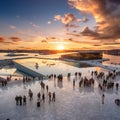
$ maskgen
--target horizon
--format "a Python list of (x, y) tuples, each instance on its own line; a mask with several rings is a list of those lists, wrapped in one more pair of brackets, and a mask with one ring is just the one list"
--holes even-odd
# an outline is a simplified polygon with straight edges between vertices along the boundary
[(119, 26), (120, 20), (120, 1), (108, 0), (100, 0), (102, 1), (96, 0), (97, 1), (89, 0), (85, 0), (87, 1), (81, 0), (82, 1), (74, 0), (58, 0), (60, 1), (52, 0), (51, 1), (45, 0), (34, 0), (28, 1), (30, 0), (20, 1), (12, 0), (8, 1), (2, 0), (0, 2), (0, 43), (1, 47), (0, 50), (54, 50), (58, 51), (71, 50), (105, 50), (120, 49), (120, 24)]

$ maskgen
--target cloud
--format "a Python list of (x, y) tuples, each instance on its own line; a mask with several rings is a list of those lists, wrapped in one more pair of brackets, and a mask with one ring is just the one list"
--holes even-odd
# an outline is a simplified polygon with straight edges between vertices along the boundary
[(62, 16), (61, 18), (61, 15), (55, 15), (54, 17), (54, 21), (61, 20)]
[(40, 28), (40, 26), (32, 22), (28, 23), (33, 26), (32, 27), (36, 28)]
[(87, 13), (88, 14), (92, 14), (95, 19), (97, 26), (97, 31), (99, 34), (99, 38), (97, 35), (97, 39), (116, 39), (120, 38), (120, 11), (119, 13), (120, 9), (120, 1), (112, 0), (68, 0), (69, 5), (70, 5), (75, 8), (81, 12)]
[(2, 36), (0, 36), (0, 43), (4, 43), (6, 40), (6, 38)]
[(82, 19), (77, 19), (75, 15), (71, 13), (68, 13), (63, 16), (59, 15), (55, 15), (54, 18), (55, 21), (60, 21), (64, 24), (66, 25), (74, 22), (80, 22), (81, 20)]
[(49, 21), (48, 20), (47, 24), (51, 24), (53, 22)]
[(16, 26), (12, 25), (8, 26), (12, 29), (16, 29)]
[(47, 43), (47, 40), (43, 40), (40, 42), (44, 43)]
[(88, 36), (97, 37), (100, 35), (98, 33), (89, 29), (89, 27), (85, 26), (80, 34), (84, 36)]
[(75, 14), (68, 13), (64, 15), (61, 19), (62, 23), (65, 24), (65, 25), (70, 23), (73, 22), (77, 21), (77, 18), (73, 15)]
[(8, 38), (13, 42), (17, 42), (22, 41), (22, 39), (18, 37), (14, 36)]

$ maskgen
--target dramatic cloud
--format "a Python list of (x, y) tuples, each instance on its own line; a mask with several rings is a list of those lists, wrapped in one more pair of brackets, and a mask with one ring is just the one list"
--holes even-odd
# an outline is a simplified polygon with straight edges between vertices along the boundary
[(21, 38), (13, 36), (9, 38), (12, 42), (17, 42), (22, 41)]
[(99, 38), (97, 35), (97, 39), (116, 39), (120, 38), (120, 23), (119, 25), (120, 21), (120, 1), (114, 0), (68, 0), (69, 4), (75, 8), (79, 10), (81, 11), (79, 12), (89, 13), (87, 14), (92, 14), (96, 21), (97, 25), (97, 30), (99, 31), (97, 31), (99, 34)]
[(4, 43), (6, 40), (6, 38), (2, 36), (0, 36), (0, 43)]

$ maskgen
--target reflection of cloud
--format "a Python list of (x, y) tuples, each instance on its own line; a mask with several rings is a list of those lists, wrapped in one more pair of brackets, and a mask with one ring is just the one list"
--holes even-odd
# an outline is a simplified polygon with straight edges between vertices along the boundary
[(15, 36), (11, 36), (13, 37), (8, 38), (14, 42), (17, 42), (22, 41), (21, 38)]
[(12, 25), (8, 26), (12, 29), (16, 29), (16, 26)]
[(100, 32), (99, 38), (97, 35), (97, 39), (115, 39), (120, 38), (120, 23), (119, 25), (120, 21), (120, 1), (112, 0), (68, 0), (69, 4), (75, 8), (79, 10), (81, 11), (79, 12), (84, 12), (92, 14), (96, 21), (98, 29), (99, 34)]

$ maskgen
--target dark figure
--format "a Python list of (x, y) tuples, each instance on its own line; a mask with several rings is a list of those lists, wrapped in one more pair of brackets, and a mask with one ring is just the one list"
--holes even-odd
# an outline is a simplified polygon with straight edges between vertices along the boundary
[(19, 97), (17, 96), (15, 97), (16, 105), (20, 104), (18, 103), (19, 101)]
[(46, 85), (46, 89), (48, 93), (48, 85)]
[(7, 84), (7, 80), (5, 80), (4, 83), (5, 87)]
[(37, 103), (37, 107), (40, 107), (40, 101), (38, 99)]
[(22, 96), (19, 96), (20, 107), (22, 104)]
[(10, 120), (8, 117), (6, 120)]
[(52, 101), (56, 102), (55, 101), (56, 95), (54, 91), (53, 94)]
[(102, 104), (104, 104), (104, 100), (105, 96), (103, 93), (102, 98)]
[(33, 98), (33, 92), (31, 92), (30, 95), (30, 100), (34, 99)]
[(75, 87), (75, 79), (73, 79), (73, 87)]
[(45, 101), (45, 94), (43, 92), (42, 99), (44, 103)]
[(2, 81), (2, 88), (4, 85), (4, 81)]
[(39, 101), (41, 97), (40, 91), (37, 95), (38, 99)]
[(116, 89), (117, 91), (119, 87), (119, 83), (116, 83)]
[(26, 105), (26, 96), (23, 96), (23, 105)]
[(49, 104), (51, 100), (51, 92), (48, 93), (49, 99)]
[(115, 99), (115, 104), (119, 106), (120, 104), (120, 99)]

